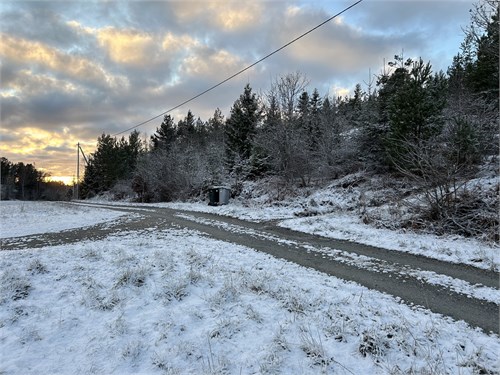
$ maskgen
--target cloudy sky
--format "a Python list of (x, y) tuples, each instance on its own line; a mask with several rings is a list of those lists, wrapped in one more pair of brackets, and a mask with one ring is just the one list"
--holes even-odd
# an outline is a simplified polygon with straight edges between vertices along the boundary
[[(356, 1), (281, 0), (266, 1), (15, 1), (0, 0), (1, 117), (0, 130), (0, 155), (14, 162), (34, 163), (38, 169), (49, 171), (54, 177), (73, 177), (76, 173), (76, 144), (80, 141), (86, 153), (93, 153), (97, 137), (103, 133), (116, 134), (175, 106), (249, 65), (345, 8)], [(346, 13), (229, 82), (171, 113), (179, 119), (189, 110), (206, 121), (218, 106), (227, 117), (230, 108), (248, 82), (257, 93), (265, 93), (273, 80), (282, 75), (299, 71), (309, 78), (311, 91), (316, 87), (322, 95), (349, 95), (356, 83), (369, 82), (369, 71), (374, 75), (381, 72), (384, 63), (403, 51), (406, 57), (420, 57), (431, 62), (435, 70), (446, 70), (463, 40), (463, 29), (469, 22), (469, 11), (473, 2), (464, 0), (404, 1), (365, 0)], [(138, 128), (144, 136), (152, 135), (161, 122), (161, 118)]]

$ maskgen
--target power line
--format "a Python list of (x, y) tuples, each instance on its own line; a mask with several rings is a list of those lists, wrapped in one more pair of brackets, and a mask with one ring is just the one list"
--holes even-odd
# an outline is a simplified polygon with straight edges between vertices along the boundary
[(314, 31), (325, 24), (336, 18), (349, 10), (363, 1), (364, 0), (359, 0), (344, 9), (316, 26), (300, 35), (279, 48), (277, 49), (237, 72), (218, 83), (205, 90), (194, 96), (171, 108), (159, 114), (125, 130), (112, 135), (112, 136), (116, 136), (127, 132), (141, 126), (154, 120), (196, 99), (220, 86), (239, 75), (248, 70), (297, 41), (307, 35)]

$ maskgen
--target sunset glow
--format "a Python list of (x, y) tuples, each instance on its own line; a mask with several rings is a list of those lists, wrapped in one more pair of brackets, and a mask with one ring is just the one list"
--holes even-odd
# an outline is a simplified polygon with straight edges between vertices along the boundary
[(65, 183), (63, 184), (70, 186), (74, 184), (75, 178), (72, 176), (53, 176), (55, 177), (50, 177), (45, 180), (48, 181), (55, 181)]

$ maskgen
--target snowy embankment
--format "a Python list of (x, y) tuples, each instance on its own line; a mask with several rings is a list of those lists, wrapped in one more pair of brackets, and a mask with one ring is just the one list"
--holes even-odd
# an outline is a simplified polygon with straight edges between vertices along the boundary
[[(127, 373), (162, 374), (231, 374), (268, 373), (313, 374), (320, 373), (359, 374), (415, 373), (450, 374), (499, 373), (500, 338), (419, 308), (410, 308), (393, 297), (280, 260), (244, 247), (210, 239), (192, 230), (151, 228), (140, 232), (119, 233), (104, 240), (30, 250), (0, 252), (0, 373), (13, 374)], [(85, 223), (100, 215), (100, 210), (88, 207)], [(26, 226), (35, 225), (36, 216), (25, 215)], [(53, 217), (55, 227), (59, 218), (62, 226), (66, 216), (61, 212)]]

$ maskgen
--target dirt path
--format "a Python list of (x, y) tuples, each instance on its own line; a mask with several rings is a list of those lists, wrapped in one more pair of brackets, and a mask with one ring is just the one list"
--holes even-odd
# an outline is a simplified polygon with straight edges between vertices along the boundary
[(85, 240), (97, 240), (112, 234), (149, 228), (181, 227), (199, 231), (212, 238), (249, 247), (301, 265), (399, 297), (404, 303), (424, 307), (457, 320), (463, 320), (473, 326), (499, 334), (499, 306), (493, 302), (469, 296), (451, 286), (433, 284), (422, 278), (422, 272), (430, 272), (438, 276), (465, 282), (473, 287), (482, 286), (499, 289), (499, 273), (462, 265), (458, 265), (423, 257), (351, 242), (324, 238), (278, 227), (272, 223), (253, 223), (206, 213), (199, 213), (162, 208), (151, 208), (147, 210), (130, 207), (104, 206), (98, 205), (106, 208), (140, 214), (136, 219), (125, 218), (117, 222), (98, 225), (91, 227), (46, 234), (4, 239), (0, 242), (2, 250), (30, 248), (73, 243)]

